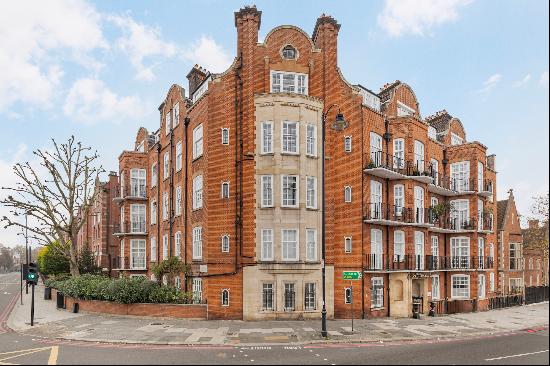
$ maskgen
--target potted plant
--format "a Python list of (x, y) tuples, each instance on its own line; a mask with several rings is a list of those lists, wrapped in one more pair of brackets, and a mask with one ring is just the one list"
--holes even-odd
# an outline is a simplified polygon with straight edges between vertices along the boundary
[(371, 159), (368, 164), (367, 167), (367, 169), (372, 169), (376, 168), (376, 166), (375, 162)]

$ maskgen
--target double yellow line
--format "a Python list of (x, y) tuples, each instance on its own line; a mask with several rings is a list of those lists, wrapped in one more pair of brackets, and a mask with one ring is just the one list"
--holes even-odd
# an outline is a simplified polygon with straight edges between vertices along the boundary
[(58, 354), (59, 350), (59, 346), (53, 346), (49, 347), (36, 348), (23, 350), (6, 352), (0, 353), (0, 365), (13, 365), (15, 364), (3, 362), (4, 361), (15, 358), (43, 351), (50, 350), (50, 354), (48, 360), (48, 365), (56, 365), (57, 363)]

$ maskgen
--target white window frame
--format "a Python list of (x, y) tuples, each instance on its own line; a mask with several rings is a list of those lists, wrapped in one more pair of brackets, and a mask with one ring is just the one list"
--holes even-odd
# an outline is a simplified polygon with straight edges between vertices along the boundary
[(168, 220), (169, 214), (169, 207), (168, 196), (168, 192), (163, 192), (163, 200), (162, 205), (163, 221)]
[(169, 177), (170, 173), (169, 165), (170, 153), (166, 151), (163, 157), (163, 179), (165, 180)]
[(261, 261), (274, 261), (274, 233), (273, 229), (269, 228), (262, 229), (260, 234), (261, 236)]
[[(470, 276), (461, 274), (451, 275), (451, 286), (452, 290), (451, 297), (453, 299), (469, 299), (470, 297)], [(455, 278), (458, 282), (462, 279), (461, 283), (457, 283), (457, 285), (465, 285), (465, 290), (461, 290), (459, 287), (455, 288)]]
[(490, 292), (494, 292), (495, 290), (495, 274), (494, 272), (490, 272), (489, 275), (489, 286)]
[(344, 136), (344, 152), (351, 153), (352, 151), (352, 136)]
[[(311, 209), (317, 209), (317, 178), (315, 177), (310, 176), (306, 176), (306, 208)], [(311, 182), (313, 185), (313, 187), (310, 187)]]
[(432, 256), (435, 257), (439, 257), (439, 237), (436, 235), (432, 235), (431, 238), (431, 248)]
[(171, 129), (171, 112), (170, 110), (166, 113), (165, 120), (165, 135), (167, 135), (170, 133)]
[[(281, 229), (281, 257), (282, 261), (298, 261), (299, 259), (299, 230), (297, 229)], [(295, 232), (295, 241), (285, 240), (285, 233)], [(289, 254), (291, 246), (294, 242), (295, 248), (295, 256), (291, 257)], [(286, 250), (286, 255), (284, 254)]]
[(457, 219), (457, 229), (461, 229), (466, 225), (464, 224), (470, 223), (471, 218), (470, 217), (470, 203), (468, 199), (461, 199), (457, 200), (452, 200), (451, 203), (452, 208), (451, 215), (451, 219)]
[(317, 231), (314, 229), (306, 229), (306, 261), (316, 261), (317, 259)]
[(274, 206), (274, 187), (273, 183), (274, 183), (273, 175), (260, 175), (261, 185), (261, 207), (266, 208)]
[[(261, 154), (272, 154), (273, 152), (273, 122), (271, 121), (264, 121), (262, 122), (261, 123)], [(268, 126), (269, 137), (265, 135), (265, 127)], [(268, 138), (267, 140), (266, 142), (266, 138)]]
[(202, 260), (202, 254), (203, 250), (202, 245), (202, 228), (201, 226), (197, 226), (193, 228), (192, 235), (192, 259), (195, 260)]
[(130, 204), (130, 218), (131, 228), (130, 233), (145, 233), (147, 229), (146, 228), (146, 204)]
[(371, 254), (374, 259), (374, 269), (382, 270), (383, 261), (383, 253), (384, 253), (382, 244), (383, 238), (382, 230), (378, 229), (371, 229)]
[(176, 172), (179, 172), (182, 168), (182, 143), (180, 140), (176, 145)]
[(345, 253), (352, 253), (353, 244), (351, 236), (347, 236), (345, 237), (344, 238), (344, 249)]
[(477, 166), (477, 182), (478, 190), (476, 191), (480, 192), (484, 191), (484, 165), (482, 162), (478, 161)]
[(397, 101), (397, 116), (400, 117), (404, 117), (411, 116), (415, 114), (415, 110), (400, 101)]
[(203, 128), (203, 124), (201, 123), (193, 129), (193, 160), (197, 159), (203, 155), (204, 132)]
[(175, 257), (179, 258), (181, 255), (181, 232), (179, 231), (177, 231), (174, 236), (175, 250), (174, 249)]
[[(299, 195), (299, 176), (297, 175), (281, 175), (281, 207), (290, 208), (295, 208), (299, 207), (299, 200), (300, 202)], [(296, 188), (295, 199), (295, 203), (293, 204), (289, 204), (289, 199), (285, 197), (285, 178), (295, 178)], [(287, 203), (284, 203), (286, 199)]]
[(227, 181), (221, 183), (221, 198), (224, 199), (230, 198), (230, 183)]
[(150, 221), (151, 225), (155, 225), (157, 222), (157, 209), (158, 209), (156, 201), (151, 201), (150, 206)]
[(201, 174), (193, 178), (193, 210), (197, 210), (202, 208), (203, 206), (203, 175)]
[(479, 274), (478, 277), (478, 298), (483, 299), (487, 298), (486, 297), (486, 278), (485, 274)]
[(151, 165), (151, 187), (156, 187), (158, 178), (158, 166), (156, 162)]
[[(300, 127), (299, 122), (295, 121), (289, 121), (285, 120), (281, 122), (281, 137), (280, 135), (281, 142), (281, 154), (299, 155), (300, 135), (300, 130), (299, 132)], [(296, 133), (294, 137), (290, 134), (285, 134), (285, 130), (287, 129), (286, 125), (290, 126), (291, 125), (295, 125), (295, 129)], [(293, 137), (295, 141), (295, 151), (288, 149), (290, 147)], [(285, 141), (285, 137), (289, 136), (289, 140)], [(285, 142), (287, 146), (285, 147)]]
[(151, 237), (150, 240), (150, 261), (152, 262), (156, 262), (157, 260), (157, 246), (156, 237)]
[(402, 262), (404, 261), (405, 253), (405, 232), (402, 230), (395, 230), (394, 233), (394, 262)]
[(229, 145), (229, 138), (230, 140), (229, 133), (229, 128), (222, 128), (221, 131), (221, 141), (222, 145)]
[(451, 146), (460, 145), (464, 143), (464, 139), (456, 134), (451, 132)]
[(382, 153), (383, 149), (382, 136), (374, 132), (370, 132), (370, 157), (371, 161), (375, 164), (375, 167), (379, 167), (382, 163)]
[(163, 237), (163, 241), (162, 256), (162, 260), (164, 260), (168, 259), (169, 251), (169, 241), (168, 234), (164, 234)]
[(196, 304), (202, 302), (202, 291), (203, 293), (202, 286), (202, 278), (193, 278), (192, 283), (193, 302)]
[[(452, 268), (459, 268), (464, 267), (464, 263), (468, 268), (470, 264), (470, 237), (451, 237), (450, 247), (451, 251), (451, 264)], [(456, 257), (461, 259), (455, 260), (454, 258)]]
[(415, 257), (416, 268), (419, 270), (424, 270), (425, 264), (425, 236), (424, 232), (420, 231), (415, 231), (414, 233)]
[(430, 139), (437, 140), (437, 132), (436, 128), (432, 126), (428, 126), (428, 136)]
[(438, 300), (440, 297), (440, 279), (439, 275), (432, 275), (431, 278), (431, 294), (432, 300)]
[(394, 187), (394, 200), (395, 212), (396, 216), (401, 216), (404, 208), (405, 206), (405, 188), (403, 184), (395, 184)]
[(221, 252), (224, 253), (229, 253), (230, 249), (230, 238), (228, 234), (225, 234), (221, 236)]
[[(308, 74), (300, 73), (286, 72), (275, 70), (271, 70), (270, 75), (270, 93), (277, 93), (281, 92), (286, 93), (293, 93), (305, 95), (308, 95)], [(293, 82), (291, 86), (293, 88), (285, 88), (285, 76), (288, 77), (293, 76)]]
[(415, 222), (421, 224), (425, 223), (425, 219), (426, 219), (424, 210), (425, 208), (425, 191), (423, 187), (419, 186), (415, 186), (414, 189), (414, 206)]
[(138, 197), (145, 198), (146, 196), (146, 169), (131, 168), (130, 173), (130, 192), (131, 192), (130, 196), (134, 197)]
[(352, 187), (350, 186), (345, 186), (344, 189), (344, 202), (347, 203), (351, 203), (352, 201)]
[(451, 163), (451, 179), (456, 190), (460, 192), (471, 191), (473, 187), (470, 187), (470, 161), (459, 161), (461, 162)]
[(177, 186), (175, 190), (175, 216), (177, 216), (181, 215), (182, 211), (182, 206), (181, 208), (182, 200), (182, 190), (181, 186)]
[[(142, 270), (146, 269), (146, 239), (130, 239), (130, 269)], [(136, 265), (136, 259), (140, 261)], [(138, 264), (143, 263), (143, 266)]]
[(426, 162), (425, 155), (425, 146), (423, 142), (416, 140), (414, 140), (414, 163), (419, 172), (422, 173), (425, 171), (425, 160)]
[(230, 293), (228, 289), (222, 289), (221, 294), (221, 306), (224, 307), (229, 307), (230, 299)]
[(306, 156), (312, 157), (316, 157), (317, 155), (317, 126), (312, 124), (306, 124)]
[(382, 211), (383, 197), (382, 199), (383, 190), (382, 183), (375, 180), (370, 180), (370, 190), (371, 212), (371, 218), (376, 219), (382, 219)]
[[(372, 277), (371, 280), (372, 295), (371, 302), (371, 308), (379, 309), (384, 307), (384, 277)], [(376, 285), (376, 290), (375, 288)]]
[(175, 127), (179, 125), (179, 102), (177, 102), (173, 107), (173, 126)]
[(396, 168), (403, 169), (405, 166), (405, 140), (402, 138), (398, 138), (393, 140), (393, 167)]

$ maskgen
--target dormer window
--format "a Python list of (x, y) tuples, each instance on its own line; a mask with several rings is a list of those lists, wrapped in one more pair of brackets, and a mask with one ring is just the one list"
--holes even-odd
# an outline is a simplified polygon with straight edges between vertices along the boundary
[(297, 53), (296, 49), (292, 46), (290, 45), (286, 45), (282, 50), (282, 58), (285, 59), (289, 59), (293, 60), (297, 58)]

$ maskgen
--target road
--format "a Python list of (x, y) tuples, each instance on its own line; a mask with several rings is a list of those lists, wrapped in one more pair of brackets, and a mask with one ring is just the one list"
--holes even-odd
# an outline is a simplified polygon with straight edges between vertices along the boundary
[(380, 343), (348, 344), (318, 344), (302, 346), (283, 345), (252, 347), (226, 346), (176, 346), (122, 345), (35, 339), (9, 331), (3, 331), (1, 324), (7, 319), (9, 307), (14, 301), (19, 301), (19, 274), (0, 275), (0, 365), (9, 364), (217, 364), (235, 365), (240, 364), (292, 364), (311, 365), (315, 364), (328, 365), (353, 364), (474, 364), (491, 365), (514, 364), (549, 364), (549, 336), (548, 327), (505, 334), (459, 340)]

